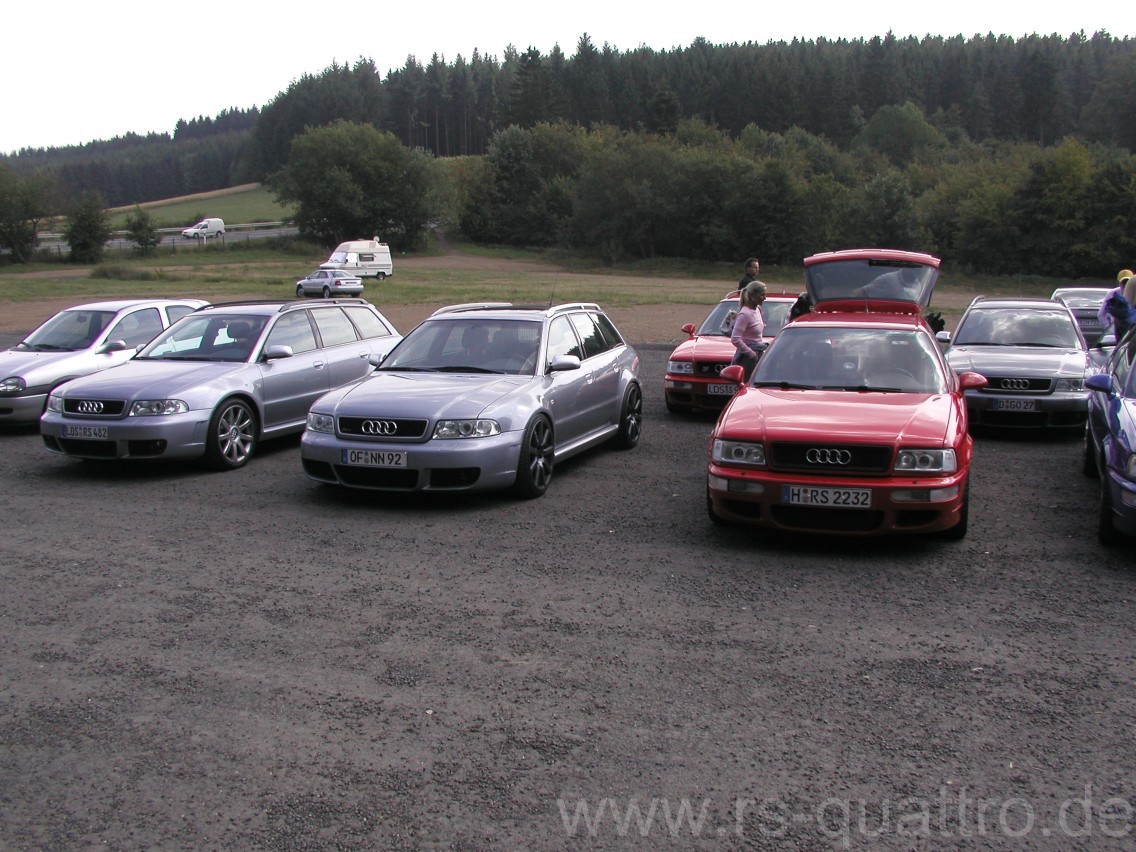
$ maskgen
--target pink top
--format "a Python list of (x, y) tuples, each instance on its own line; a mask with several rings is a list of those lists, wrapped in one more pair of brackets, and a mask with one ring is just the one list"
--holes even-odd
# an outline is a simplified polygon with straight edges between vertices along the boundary
[(762, 342), (764, 327), (764, 321), (759, 311), (747, 306), (742, 308), (735, 319), (731, 336), (731, 341), (739, 351), (752, 356), (756, 356), (756, 350)]

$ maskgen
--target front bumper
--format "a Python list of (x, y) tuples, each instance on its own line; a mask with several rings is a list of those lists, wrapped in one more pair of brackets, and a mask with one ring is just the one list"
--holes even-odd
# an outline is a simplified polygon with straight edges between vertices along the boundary
[[(78, 458), (93, 459), (183, 459), (203, 456), (211, 411), (191, 411), (184, 414), (96, 421), (87, 419), (66, 418), (54, 412), (46, 412), (40, 420), (40, 430), (45, 446), (49, 451)], [(106, 428), (106, 435), (97, 437), (83, 435), (84, 430)], [(80, 436), (65, 434), (65, 430), (78, 432)]]
[[(332, 434), (305, 430), (301, 440), (301, 459), (305, 475), (319, 482), (379, 491), (488, 491), (508, 488), (515, 482), (524, 432), (515, 431), (484, 438), (430, 440), (423, 443), (383, 443), (346, 440)], [(406, 453), (405, 467), (387, 467), (347, 464), (344, 453), (353, 450), (367, 450), (388, 453)]]
[[(927, 534), (951, 529), (961, 521), (967, 483), (966, 471), (943, 477), (909, 477), (821, 479), (817, 477), (783, 474), (766, 470), (746, 470), (710, 463), (708, 470), (708, 498), (715, 515), (731, 522), (787, 531), (841, 535), (863, 535)], [(810, 489), (866, 490), (871, 492), (870, 505), (864, 508), (792, 505), (784, 501), (783, 494), (786, 486)], [(894, 492), (913, 490), (945, 492), (943, 499), (935, 501), (895, 500)]]
[[(1044, 394), (1011, 394), (968, 391), (965, 396), (969, 417), (972, 424), (988, 427), (1078, 429), (1083, 428), (1087, 419), (1088, 403), (1088, 391)], [(1012, 407), (1029, 405), (1028, 411)]]
[(6, 396), (0, 395), (0, 425), (33, 424), (39, 420), (44, 410), (47, 396), (46, 392), (42, 393), (20, 396)]

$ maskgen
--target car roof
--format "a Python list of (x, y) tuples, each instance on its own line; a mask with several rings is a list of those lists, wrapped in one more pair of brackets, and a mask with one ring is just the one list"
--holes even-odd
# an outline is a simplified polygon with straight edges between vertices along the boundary
[(145, 306), (159, 306), (177, 304), (195, 305), (199, 307), (204, 307), (210, 304), (204, 300), (191, 298), (183, 299), (143, 299), (109, 300), (81, 304), (64, 309), (68, 311), (90, 310), (116, 312), (132, 307)]
[(266, 316), (297, 310), (316, 310), (339, 305), (373, 306), (362, 298), (337, 298), (314, 301), (262, 300), (236, 301), (216, 304), (199, 309), (197, 313), (220, 314), (236, 314)]
[(1068, 306), (1061, 300), (1041, 297), (987, 297), (979, 296), (973, 300), (968, 308), (986, 307), (1005, 308), (1036, 307), (1046, 309), (1054, 309), (1064, 312), (1068, 310)]

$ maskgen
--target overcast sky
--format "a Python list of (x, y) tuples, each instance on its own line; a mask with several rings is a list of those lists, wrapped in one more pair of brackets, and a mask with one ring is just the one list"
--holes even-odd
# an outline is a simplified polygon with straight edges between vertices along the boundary
[(662, 2), (653, 5), (604, 0), (571, 0), (563, 3), (517, 0), (402, 2), (319, 0), (304, 3), (192, 0), (105, 3), (77, 0), (38, 3), (21, 0), (3, 5), (4, 42), (0, 56), (0, 152), (83, 143), (130, 133), (172, 132), (179, 118), (214, 117), (224, 109), (263, 106), (305, 73), (316, 74), (335, 62), (351, 65), (361, 57), (373, 59), (382, 74), (403, 66), (410, 54), (426, 65), (436, 52), (448, 63), (475, 52), (500, 59), (510, 43), (522, 52), (531, 46), (546, 54), (557, 44), (570, 57), (584, 32), (598, 48), (606, 43), (623, 52), (643, 45), (658, 50), (686, 47), (701, 35), (713, 44), (869, 37), (893, 32), (898, 36), (1003, 34), (1018, 38), (1034, 33), (1067, 35), (1105, 31), (1118, 38), (1136, 36), (1136, 12), (1127, 0), (1021, 4), (972, 0), (929, 2), (885, 0), (863, 4), (818, 0), (812, 3)]

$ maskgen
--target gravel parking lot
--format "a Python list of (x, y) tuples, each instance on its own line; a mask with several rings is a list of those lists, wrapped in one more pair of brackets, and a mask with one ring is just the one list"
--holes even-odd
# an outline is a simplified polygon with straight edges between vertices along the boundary
[(216, 475), (192, 465), (103, 466), (50, 456), (34, 432), (3, 434), (0, 637), (0, 848), (558, 849), (563, 848), (1133, 848), (1135, 635), (1133, 554), (1095, 543), (1095, 483), (1080, 476), (1080, 440), (1027, 435), (980, 437), (976, 456), (969, 536), (963, 542), (800, 540), (712, 526), (704, 509), (704, 452), (711, 419), (667, 415), (660, 390), (668, 346), (642, 346), (646, 410), (644, 439), (635, 451), (600, 450), (559, 466), (547, 496), (532, 502), (500, 496), (418, 499), (339, 492), (302, 477), (296, 438), (269, 443), (244, 470)]

